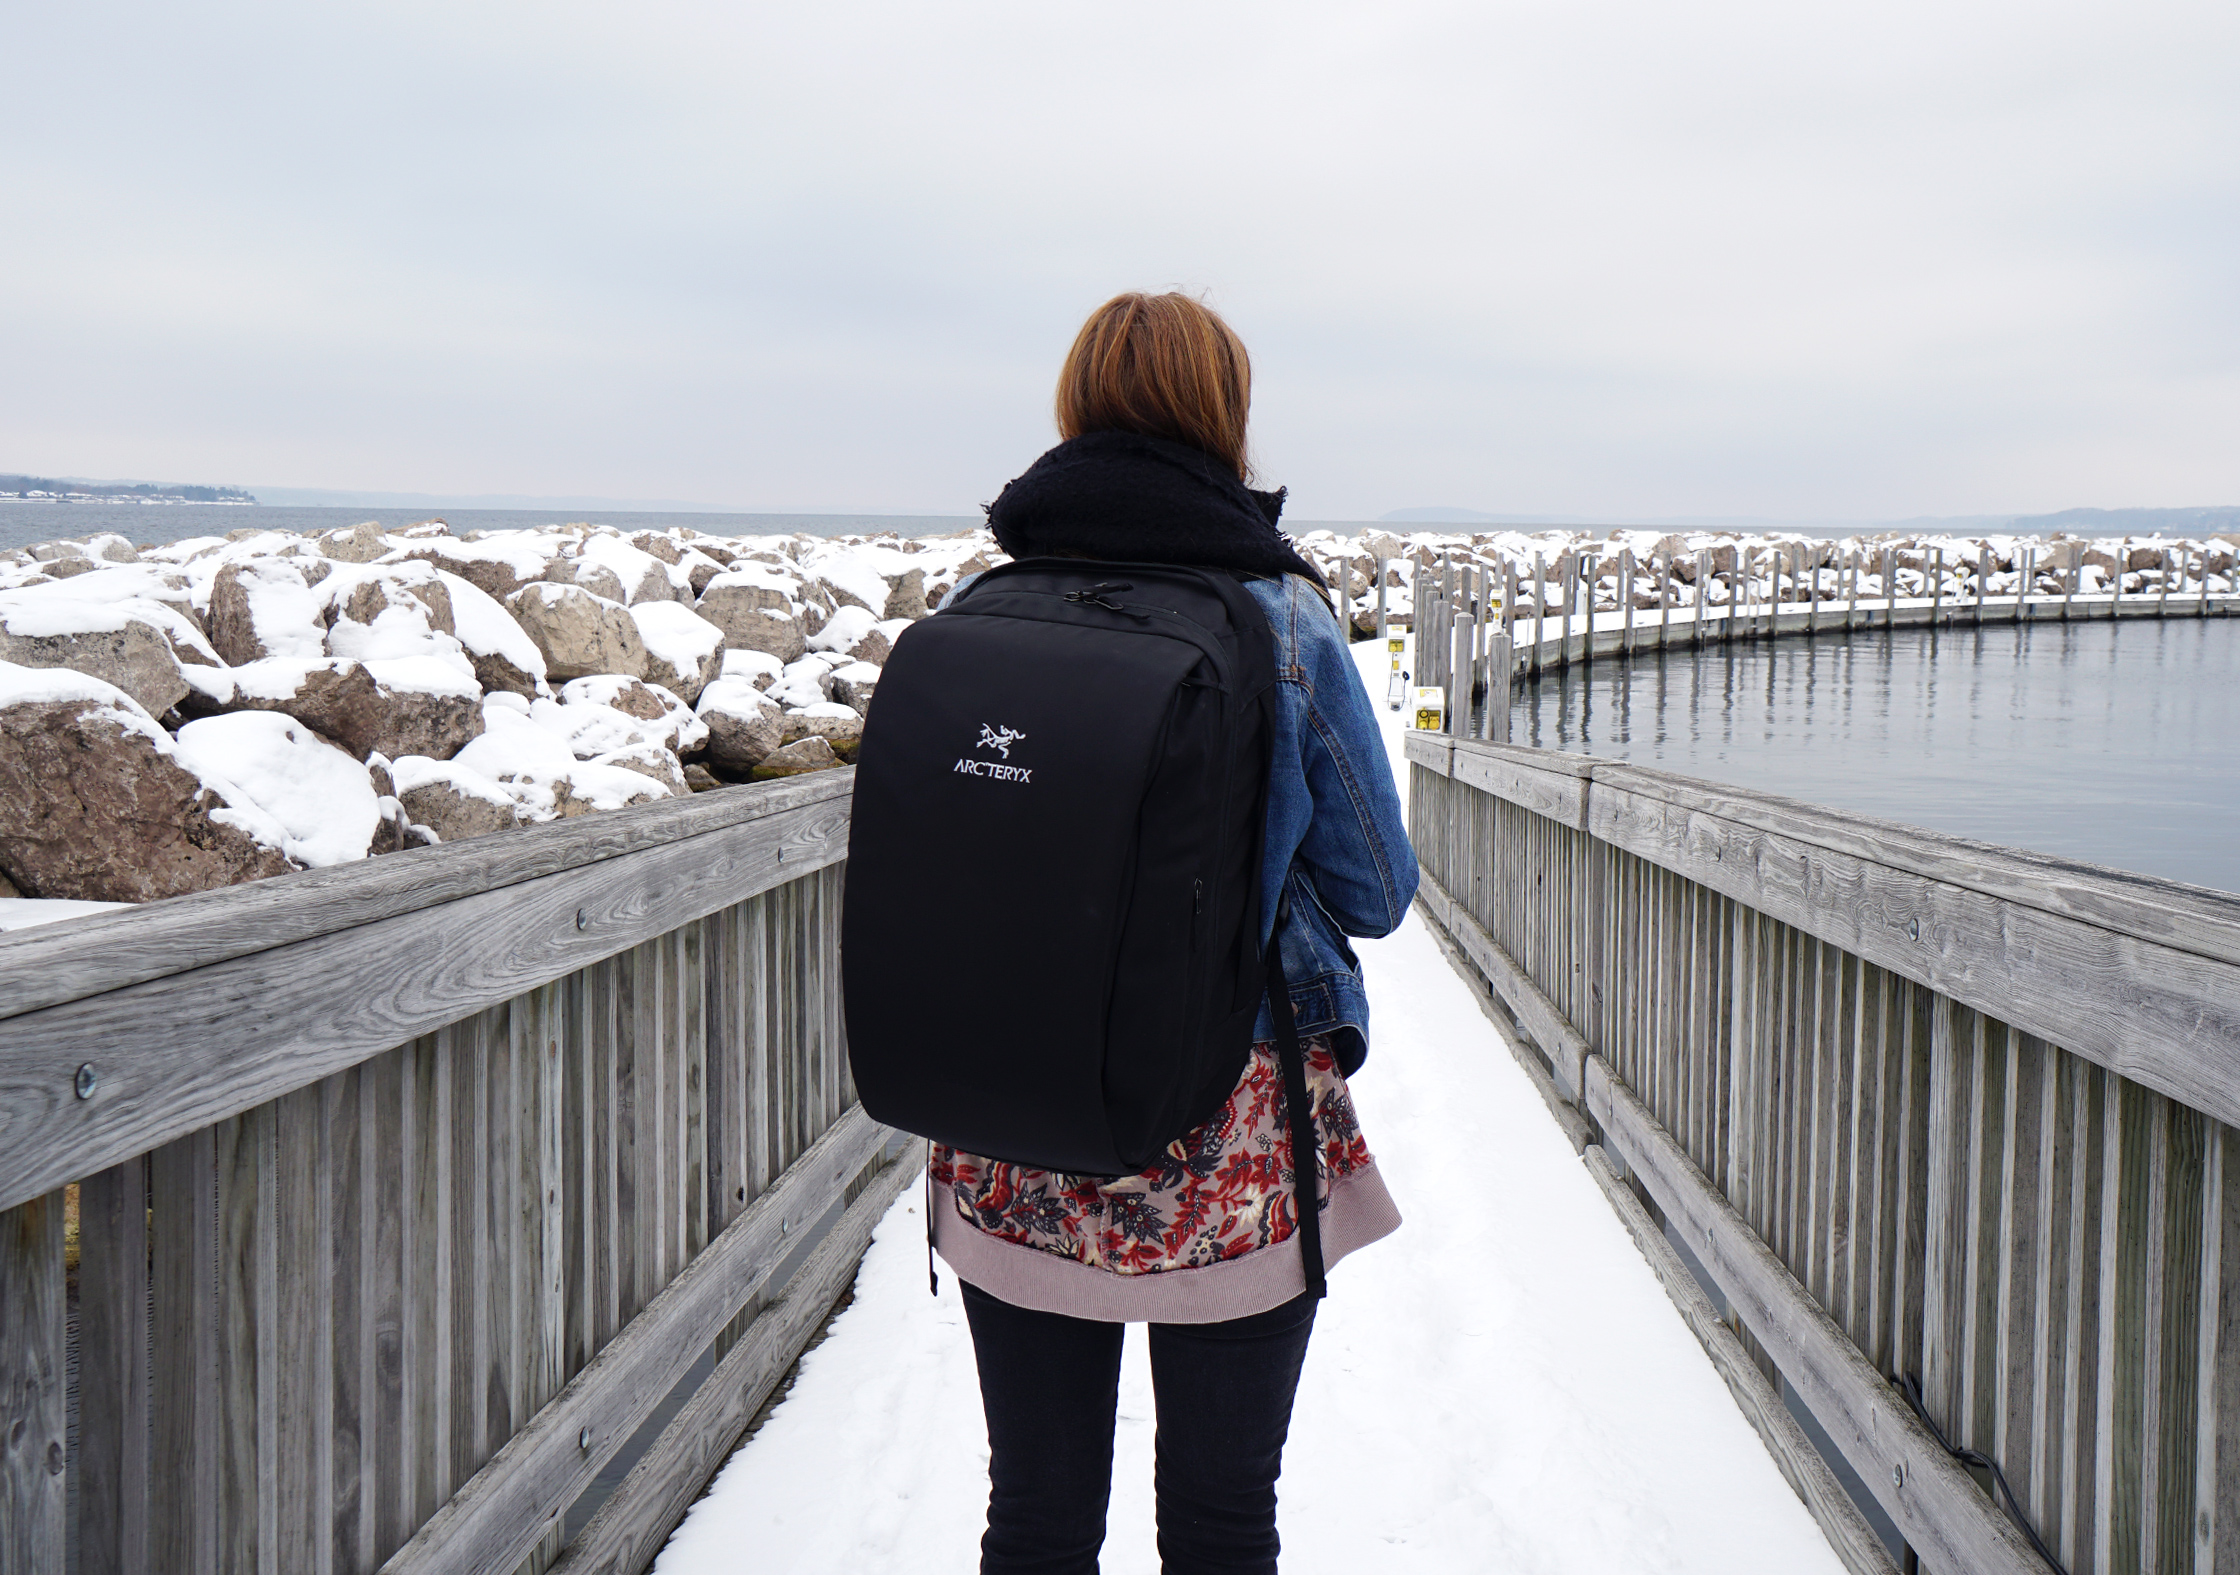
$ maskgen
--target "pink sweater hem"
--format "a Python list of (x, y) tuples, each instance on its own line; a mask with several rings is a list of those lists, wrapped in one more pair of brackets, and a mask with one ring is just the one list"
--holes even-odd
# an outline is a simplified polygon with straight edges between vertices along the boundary
[[(959, 1215), (953, 1201), (930, 1189), (929, 1200), (936, 1249), (959, 1278), (1012, 1305), (1097, 1321), (1180, 1323), (1212, 1323), (1266, 1311), (1298, 1297), (1306, 1288), (1296, 1235), (1239, 1257), (1206, 1266), (1124, 1275), (989, 1235)], [(1326, 1269), (1399, 1228), (1400, 1213), (1372, 1163), (1334, 1180), (1325, 1199), (1320, 1223)]]

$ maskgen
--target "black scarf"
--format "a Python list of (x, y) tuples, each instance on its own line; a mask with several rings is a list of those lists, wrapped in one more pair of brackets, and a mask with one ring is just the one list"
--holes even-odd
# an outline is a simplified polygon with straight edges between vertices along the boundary
[(1173, 563), (1269, 575), (1300, 574), (1326, 589), (1327, 583), (1276, 526), (1287, 493), (1252, 491), (1220, 462), (1201, 450), (1171, 440), (1109, 430), (1075, 437), (1045, 452), (985, 509), (999, 546), (1014, 558), (1063, 555), (1109, 560)]

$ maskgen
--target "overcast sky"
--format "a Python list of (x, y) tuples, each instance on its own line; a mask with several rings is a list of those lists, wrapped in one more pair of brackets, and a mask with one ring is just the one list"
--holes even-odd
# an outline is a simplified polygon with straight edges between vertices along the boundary
[(1246, 0), (724, 4), (0, 4), (0, 470), (283, 486), (678, 498), (749, 508), (966, 512), (1050, 443), (1049, 387), (1081, 316), (1118, 288), (1189, 287), (1223, 310), (1254, 351), (1256, 458), (1302, 518), (1362, 518), (1423, 504), (1615, 518), (1698, 514), (1842, 518), (2240, 502), (2240, 5), (2127, 3), (1346, 3)]

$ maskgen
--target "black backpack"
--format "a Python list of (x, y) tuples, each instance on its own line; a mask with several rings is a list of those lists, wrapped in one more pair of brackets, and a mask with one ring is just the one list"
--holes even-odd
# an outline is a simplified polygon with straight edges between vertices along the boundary
[(1008, 563), (977, 578), (942, 612), (904, 630), (880, 675), (857, 762), (842, 931), (846, 1031), (853, 1079), (866, 1111), (882, 1122), (985, 1157), (1091, 1177), (1135, 1173), (1220, 1107), (1241, 1076), (1269, 967), (1287, 1078), (1310, 1285), (1321, 1289), (1313, 1152), (1295, 1030), (1274, 947), (1258, 952), (1260, 866), (1276, 700), (1273, 640), (1259, 606), (1231, 573), (1180, 566), (1041, 558)]

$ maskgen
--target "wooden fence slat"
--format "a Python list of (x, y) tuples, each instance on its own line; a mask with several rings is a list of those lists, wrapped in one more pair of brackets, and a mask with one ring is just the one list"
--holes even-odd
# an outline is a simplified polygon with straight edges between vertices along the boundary
[[(80, 1575), (148, 1575), (150, 1517), (148, 1272), (148, 1166), (145, 1158), (130, 1160), (80, 1184), (79, 1445), (71, 1466), (78, 1476), (77, 1554)], [(10, 1319), (0, 1317), (0, 1328), (13, 1327)]]
[(1624, 1086), (1612, 1079), (1606, 1062), (1596, 1055), (1588, 1061), (1587, 1094), (1590, 1110), (1676, 1230), (1779, 1364), (1780, 1369), (1930, 1567), (1988, 1575), (2042, 1575), (2042, 1565), (2019, 1531), (1986, 1500), (1963, 1469), (1946, 1455), (1888, 1384)]
[(0, 1213), (0, 1575), (63, 1575), (66, 1546), (66, 1459), (64, 1195), (60, 1189)]
[(206, 1128), (158, 1149), (150, 1158), (152, 1309), (152, 1460), (161, 1464), (151, 1483), (150, 1565), (168, 1575), (218, 1575), (219, 1463), (217, 1385), (218, 1306), (217, 1301), (218, 1257), (215, 1129)]
[(922, 1173), (922, 1156), (889, 1160), (784, 1287), (758, 1314), (554, 1566), (553, 1575), (636, 1575), (647, 1567), (793, 1363), (797, 1352), (829, 1316), (834, 1302), (851, 1282), (872, 1232), (897, 1194)]
[(516, 1566), (751, 1295), (761, 1289), (787, 1252), (789, 1237), (822, 1214), (842, 1188), (885, 1143), (890, 1134), (857, 1108), (831, 1127), (767, 1194), (678, 1276), (589, 1363), (554, 1400), (530, 1418), (383, 1568), (384, 1575), (428, 1575), (445, 1570), (467, 1575)]

